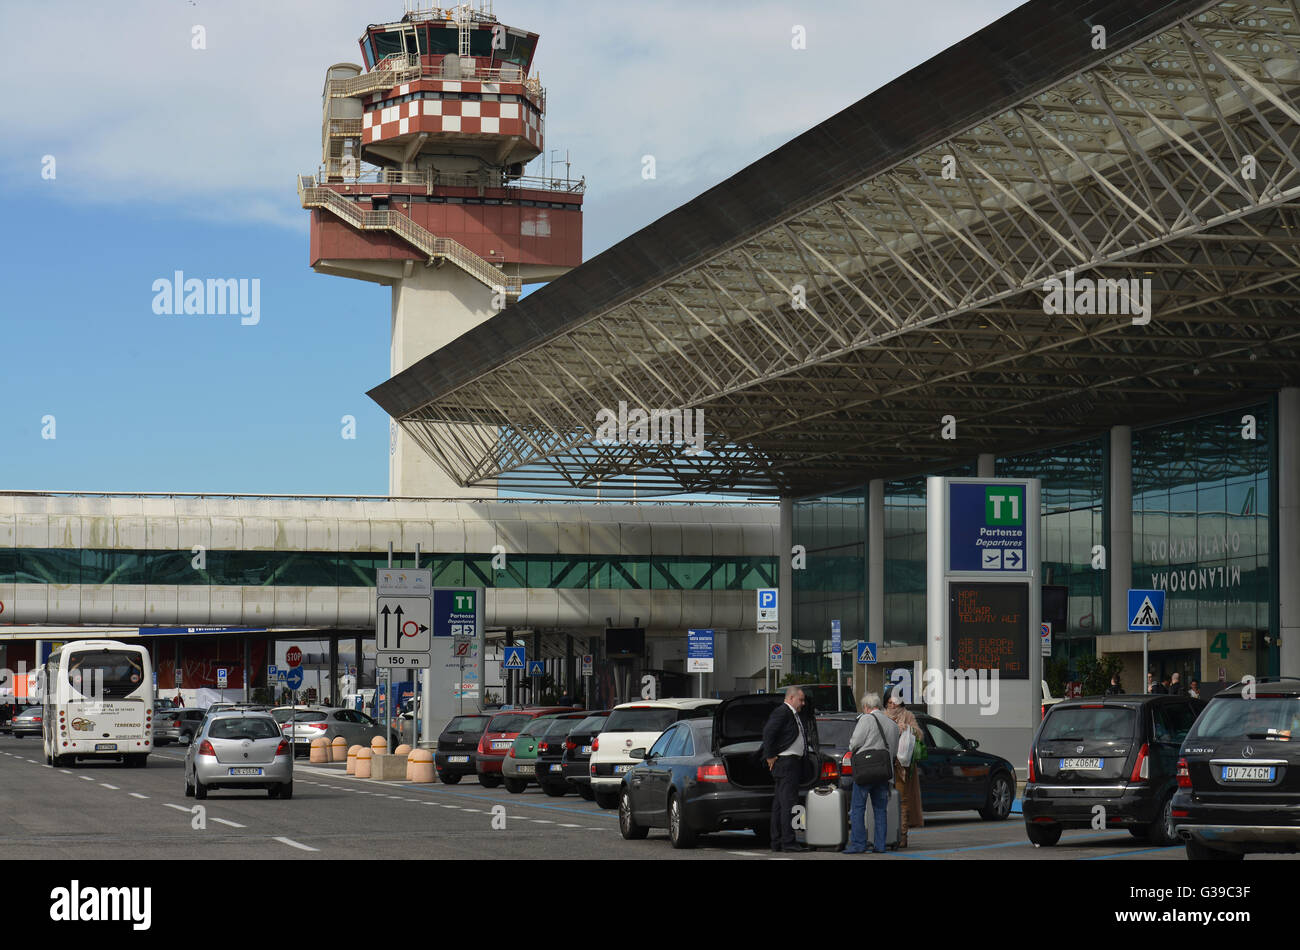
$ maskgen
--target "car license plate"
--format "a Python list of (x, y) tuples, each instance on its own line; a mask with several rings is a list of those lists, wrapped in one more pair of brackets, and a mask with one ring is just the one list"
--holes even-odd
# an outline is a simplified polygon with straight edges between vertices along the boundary
[(95, 746), (95, 751), (116, 751), (118, 747), (117, 743), (97, 743)]
[(563, 764), (553, 764), (549, 767), (551, 772), (563, 772)]
[(1273, 782), (1276, 773), (1274, 767), (1256, 766), (1223, 766), (1221, 775), (1224, 782)]
[(589, 745), (581, 746), (581, 754), (590, 754), (593, 748)]
[(1060, 761), (1060, 770), (1099, 770), (1103, 768), (1104, 764), (1104, 758), (1062, 758)]
[(632, 764), (625, 764), (621, 765), (615, 765), (613, 769), (613, 774), (619, 774), (627, 772), (632, 768)]
[(495, 741), (491, 744), (493, 749), (502, 750), (510, 748), (513, 743), (507, 740), (508, 741)]
[(263, 769), (259, 768), (230, 768), (229, 773), (232, 776), (259, 776), (263, 775)]
[(535, 769), (535, 765), (518, 765), (517, 768), (518, 773), (522, 775), (529, 775), (534, 774)]
[(468, 763), (468, 755), (453, 755), (446, 758), (449, 763)]

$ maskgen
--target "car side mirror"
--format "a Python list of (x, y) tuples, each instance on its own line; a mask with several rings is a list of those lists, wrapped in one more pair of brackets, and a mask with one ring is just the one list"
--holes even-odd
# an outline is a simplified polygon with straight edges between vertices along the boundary
[(979, 744), (978, 740), (971, 739), (967, 739), (965, 744), (968, 751), (974, 751), (979, 748)]
[(638, 760), (646, 760), (648, 757), (646, 748), (638, 747), (631, 750), (628, 754), (630, 758)]

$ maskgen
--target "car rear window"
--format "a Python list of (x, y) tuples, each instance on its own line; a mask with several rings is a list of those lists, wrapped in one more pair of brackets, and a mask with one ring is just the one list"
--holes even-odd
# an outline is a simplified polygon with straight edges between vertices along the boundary
[(587, 733), (595, 734), (602, 730), (608, 718), (607, 716), (591, 716), (583, 719), (576, 724), (570, 731), (573, 733), (588, 734)]
[(847, 747), (856, 723), (856, 720), (818, 719), (817, 724), (818, 739), (822, 746)]
[(494, 716), (485, 731), (495, 733), (501, 732), (506, 733), (514, 733), (519, 731), (527, 724), (532, 721), (534, 717), (518, 713), (507, 713)]
[(1300, 697), (1268, 697), (1258, 696), (1254, 699), (1224, 696), (1213, 699), (1196, 722), (1187, 739), (1209, 739), (1244, 738), (1290, 740), (1300, 735)]
[(454, 717), (443, 730), (448, 733), (481, 734), (489, 721), (489, 717), (475, 716)]
[(256, 740), (280, 737), (280, 730), (273, 719), (259, 716), (253, 717), (232, 718), (216, 720), (210, 725), (208, 736), (214, 739), (249, 739)]
[(1092, 707), (1062, 707), (1058, 705), (1052, 708), (1039, 739), (1043, 741), (1094, 740), (1099, 741), (1129, 739), (1133, 737), (1137, 711), (1132, 707), (1116, 706)]
[(677, 720), (677, 711), (672, 709), (649, 707), (633, 707), (612, 711), (602, 731), (605, 732), (661, 732)]
[(537, 718), (527, 723), (520, 729), (519, 734), (522, 736), (538, 737), (543, 736), (554, 726), (554, 720)]

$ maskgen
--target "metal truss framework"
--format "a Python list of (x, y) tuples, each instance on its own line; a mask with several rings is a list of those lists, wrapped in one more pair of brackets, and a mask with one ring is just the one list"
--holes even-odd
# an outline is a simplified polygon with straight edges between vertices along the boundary
[[(1300, 128), (1300, 0), (1281, 3), (1219, 2), (1120, 52), (1099, 52), (1095, 66), (1032, 96), (765, 230), (516, 356), (398, 420), (458, 483), (474, 486), (513, 473), (514, 483), (555, 491), (583, 489), (635, 474), (643, 490), (742, 490), (800, 495), (870, 478), (909, 474), (977, 452), (1013, 453), (1067, 441), (1078, 433), (1256, 399), (1270, 387), (1300, 382)], [(704, 409), (707, 452), (692, 457), (679, 446), (596, 443), (597, 411), (630, 407)], [(1044, 281), (1084, 278), (1149, 279), (1154, 296), (1150, 324), (1135, 325), (1128, 314), (1047, 314)], [(940, 437), (944, 416), (955, 417), (957, 440)]]

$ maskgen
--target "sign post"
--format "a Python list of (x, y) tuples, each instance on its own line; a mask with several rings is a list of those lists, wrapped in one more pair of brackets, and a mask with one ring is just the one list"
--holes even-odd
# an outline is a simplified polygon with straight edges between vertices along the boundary
[(842, 711), (842, 686), (839, 682), (841, 678), (839, 672), (842, 668), (842, 633), (840, 620), (831, 620), (831, 663), (836, 683), (837, 711)]
[(1132, 632), (1143, 632), (1143, 693), (1148, 693), (1147, 678), (1149, 671), (1149, 633), (1162, 630), (1165, 607), (1165, 591), (1152, 589), (1129, 589), (1127, 593), (1127, 607), (1129, 619), (1128, 629)]
[[(767, 651), (770, 659), (773, 645), (771, 637), (779, 632), (778, 588), (761, 588), (756, 590), (757, 606), (757, 632), (767, 635)], [(765, 689), (770, 686), (774, 687), (769, 679), (772, 666), (769, 658), (768, 670), (765, 670)]]
[(1041, 634), (1040, 482), (1036, 479), (934, 477), (927, 479), (927, 646), (923, 684), (928, 713), (957, 727), (980, 733), (984, 749), (1018, 762), (1041, 717), (1042, 648), (1032, 649), (1034, 632)]
[(687, 634), (687, 673), (695, 672), (700, 674), (699, 687), (699, 697), (704, 698), (704, 675), (714, 671), (714, 629), (688, 629)]

